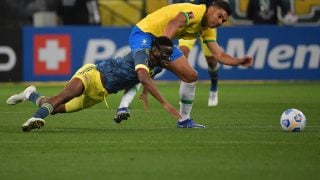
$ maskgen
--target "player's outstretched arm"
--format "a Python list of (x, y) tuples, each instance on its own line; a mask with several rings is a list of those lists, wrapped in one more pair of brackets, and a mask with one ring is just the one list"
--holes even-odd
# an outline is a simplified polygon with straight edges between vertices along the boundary
[(221, 63), (227, 65), (234, 66), (238, 66), (238, 65), (242, 66), (249, 67), (253, 65), (253, 58), (249, 56), (245, 56), (241, 58), (236, 58), (229, 55), (224, 52), (223, 51), (220, 47), (216, 42), (209, 42), (211, 43), (207, 43), (207, 45), (211, 52), (214, 58), (218, 60)]
[(177, 119), (181, 118), (181, 117), (178, 111), (170, 104), (164, 99), (158, 90), (152, 79), (146, 70), (142, 68), (141, 68), (137, 70), (137, 75), (139, 80), (145, 89), (147, 91), (156, 99), (158, 100), (169, 113)]

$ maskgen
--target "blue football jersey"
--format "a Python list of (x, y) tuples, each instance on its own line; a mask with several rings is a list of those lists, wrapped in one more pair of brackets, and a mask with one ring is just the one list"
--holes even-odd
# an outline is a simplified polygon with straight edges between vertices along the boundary
[(139, 83), (139, 81), (136, 72), (136, 67), (141, 67), (149, 71), (150, 76), (153, 77), (162, 71), (162, 68), (158, 66), (154, 67), (149, 67), (149, 50), (143, 50), (147, 52), (140, 52), (142, 51), (134, 52), (139, 54), (138, 57), (140, 58), (133, 59), (133, 52), (130, 52), (124, 56), (115, 58), (115, 59), (103, 61), (97, 64), (96, 65), (98, 71), (100, 71), (103, 77), (103, 83), (105, 87), (109, 93), (116, 93), (121, 90), (128, 89)]

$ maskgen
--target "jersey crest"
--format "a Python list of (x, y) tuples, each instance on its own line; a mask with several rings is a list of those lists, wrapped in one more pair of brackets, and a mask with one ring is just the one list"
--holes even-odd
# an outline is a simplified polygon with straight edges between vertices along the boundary
[(189, 19), (193, 19), (194, 17), (194, 13), (192, 12), (187, 12), (188, 17)]

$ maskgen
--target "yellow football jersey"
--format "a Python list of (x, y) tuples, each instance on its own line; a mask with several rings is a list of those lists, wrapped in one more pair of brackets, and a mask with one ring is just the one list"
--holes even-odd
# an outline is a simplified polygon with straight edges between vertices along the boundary
[(197, 38), (201, 36), (204, 42), (212, 41), (216, 41), (216, 33), (215, 29), (205, 28), (202, 25), (202, 20), (206, 11), (206, 7), (204, 4), (198, 5), (193, 4), (189, 3), (178, 3), (176, 4), (172, 4), (164, 7), (150, 14), (139, 22), (138, 21), (137, 25), (142, 31), (153, 34), (153, 35), (158, 36), (164, 35), (164, 31), (169, 21), (175, 17), (181, 12), (186, 16), (186, 26), (182, 27), (178, 29), (174, 38), (177, 39), (193, 39)]

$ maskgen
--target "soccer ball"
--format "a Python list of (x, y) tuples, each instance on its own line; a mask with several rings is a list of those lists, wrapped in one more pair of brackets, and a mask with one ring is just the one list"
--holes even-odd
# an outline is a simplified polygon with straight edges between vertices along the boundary
[(306, 124), (306, 118), (304, 114), (299, 110), (295, 109), (291, 108), (293, 109), (288, 109), (283, 112), (281, 116), (280, 121), (281, 126), (284, 131), (289, 131), (298, 132), (303, 130)]

